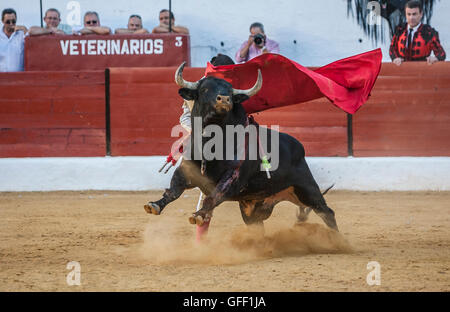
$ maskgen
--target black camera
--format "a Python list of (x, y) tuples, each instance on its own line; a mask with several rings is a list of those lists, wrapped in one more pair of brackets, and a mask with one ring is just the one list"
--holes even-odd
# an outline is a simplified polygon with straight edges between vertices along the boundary
[(255, 44), (259, 45), (265, 41), (265, 37), (261, 34), (257, 34), (254, 36), (254, 40)]

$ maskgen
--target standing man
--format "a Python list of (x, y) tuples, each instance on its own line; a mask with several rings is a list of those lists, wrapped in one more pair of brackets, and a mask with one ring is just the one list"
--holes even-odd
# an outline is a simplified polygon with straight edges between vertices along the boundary
[[(423, 9), (421, 1), (415, 0), (411, 0), (406, 3), (405, 8), (405, 12), (407, 23), (397, 27), (390, 46), (390, 56), (393, 61), (393, 63), (399, 66), (405, 61), (426, 61), (430, 65), (438, 61), (444, 61), (446, 57), (446, 53), (440, 43), (438, 33), (435, 29), (428, 25), (421, 22), (423, 15)], [(430, 55), (433, 50), (434, 55)]]
[(7, 72), (24, 71), (24, 43), (25, 33), (27, 32), (27, 28), (23, 26), (16, 26), (17, 15), (14, 9), (9, 8), (2, 11), (2, 19), (3, 27), (0, 33), (0, 72)]
[(175, 33), (185, 34), (189, 34), (189, 30), (185, 27), (177, 25), (175, 25), (175, 19), (173, 13), (166, 9), (162, 9), (159, 14), (159, 18), (160, 24), (152, 30), (152, 33), (169, 33), (169, 19), (171, 19), (171, 31)]
[(149, 33), (147, 29), (143, 28), (141, 16), (137, 15), (138, 14), (134, 14), (129, 17), (127, 28), (120, 28), (115, 30), (115, 34), (145, 34)]
[(264, 53), (279, 53), (279, 44), (273, 40), (267, 38), (264, 32), (264, 27), (262, 23), (256, 22), (250, 25), (250, 35), (247, 41), (244, 42), (236, 53), (235, 58), (237, 63), (242, 63), (247, 61), (255, 57)]
[[(61, 22), (60, 13), (58, 10), (54, 8), (50, 8), (45, 12), (44, 21), (46, 25), (45, 28), (43, 28), (36, 26), (31, 27), (29, 31), (29, 35), (32, 36), (46, 35), (55, 34), (66, 34), (66, 33), (62, 28), (61, 24), (59, 23)], [(71, 28), (69, 33), (68, 31), (67, 34), (71, 34)]]

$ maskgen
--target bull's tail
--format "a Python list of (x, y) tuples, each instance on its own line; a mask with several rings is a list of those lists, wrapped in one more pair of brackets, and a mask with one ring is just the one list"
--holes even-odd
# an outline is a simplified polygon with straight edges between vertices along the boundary
[(325, 195), (333, 186), (334, 188), (335, 183), (334, 183), (329, 187), (323, 192), (322, 191), (322, 195)]

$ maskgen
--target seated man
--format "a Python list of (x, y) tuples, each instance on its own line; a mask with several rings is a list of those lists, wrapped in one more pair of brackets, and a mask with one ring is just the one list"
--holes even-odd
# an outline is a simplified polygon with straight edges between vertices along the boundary
[(29, 35), (32, 36), (46, 35), (55, 34), (70, 34), (72, 33), (71, 29), (66, 31), (62, 29), (64, 27), (60, 23), (61, 21), (60, 16), (60, 12), (54, 8), (50, 8), (45, 12), (44, 21), (46, 25), (45, 28), (43, 28), (36, 26), (31, 27), (29, 31)]
[(24, 26), (20, 26), (16, 25), (17, 15), (14, 9), (9, 8), (2, 11), (2, 19), (3, 27), (0, 33), (0, 72), (7, 72), (24, 71), (24, 39), (28, 29)]
[[(417, 0), (407, 1), (405, 8), (405, 12), (407, 23), (397, 27), (390, 46), (390, 56), (393, 61), (393, 63), (399, 66), (405, 61), (427, 61), (430, 65), (438, 61), (444, 61), (446, 57), (446, 54), (440, 43), (439, 39), (438, 32), (430, 26), (421, 22), (423, 15), (423, 10), (422, 3)], [(430, 56), (432, 50), (434, 52), (434, 56)]]
[(145, 34), (150, 32), (142, 26), (142, 18), (138, 15), (134, 14), (129, 17), (127, 28), (120, 28), (115, 30), (115, 34)]
[(85, 13), (84, 18), (84, 28), (78, 31), (79, 34), (84, 35), (92, 34), (103, 35), (107, 35), (111, 33), (111, 31), (109, 27), (105, 27), (101, 26), (99, 16), (97, 12), (91, 11), (89, 11)]
[(256, 22), (250, 25), (250, 35), (247, 41), (243, 42), (240, 48), (237, 52), (235, 58), (237, 63), (242, 63), (247, 61), (255, 57), (264, 53), (280, 53), (279, 44), (273, 40), (267, 38), (264, 32), (264, 26), (260, 23)]
[(175, 33), (185, 34), (189, 34), (189, 30), (185, 27), (177, 25), (175, 25), (175, 19), (173, 13), (166, 9), (162, 9), (159, 14), (159, 18), (160, 24), (152, 30), (152, 33), (167, 33), (170, 31), (169, 26), (169, 18), (171, 21), (171, 31)]

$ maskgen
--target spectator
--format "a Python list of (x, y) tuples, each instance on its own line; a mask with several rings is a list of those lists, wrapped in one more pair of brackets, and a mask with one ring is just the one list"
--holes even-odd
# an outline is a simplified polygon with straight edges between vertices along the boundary
[(243, 42), (240, 48), (237, 52), (235, 56), (236, 62), (239, 63), (245, 62), (255, 57), (264, 53), (279, 53), (279, 44), (273, 40), (267, 38), (264, 32), (264, 26), (260, 23), (256, 22), (250, 25), (250, 35), (247, 41)]
[(16, 26), (17, 15), (14, 9), (9, 8), (2, 11), (2, 19), (3, 27), (0, 36), (0, 72), (5, 72), (24, 71), (24, 39), (27, 32), (27, 28), (23, 26)]
[(94, 34), (101, 35), (107, 35), (111, 33), (111, 29), (108, 27), (101, 26), (99, 16), (97, 12), (91, 11), (89, 11), (85, 13), (84, 18), (84, 28), (80, 29), (78, 33), (82, 35)]
[(56, 8), (50, 8), (45, 12), (44, 21), (46, 25), (45, 28), (43, 28), (36, 26), (31, 27), (29, 31), (29, 36), (34, 36), (54, 34), (71, 34), (73, 30), (69, 29), (63, 30), (63, 25), (59, 23), (61, 22), (60, 13)]
[(175, 33), (185, 34), (189, 34), (189, 30), (185, 27), (177, 25), (175, 25), (175, 19), (173, 13), (166, 9), (162, 9), (159, 14), (159, 18), (160, 24), (152, 30), (152, 33), (168, 33), (169, 31), (169, 19), (171, 19), (171, 31)]
[(115, 30), (115, 34), (145, 34), (150, 32), (147, 29), (143, 28), (141, 16), (134, 14), (129, 17), (127, 28), (120, 28)]
[[(423, 10), (422, 3), (417, 0), (407, 1), (405, 8), (405, 12), (407, 23), (403, 25), (399, 25), (396, 29), (390, 45), (390, 56), (394, 63), (399, 66), (405, 61), (427, 61), (430, 65), (438, 61), (444, 61), (446, 57), (446, 53), (440, 43), (439, 39), (438, 32), (430, 26), (421, 22), (423, 15)], [(435, 55), (430, 55), (432, 50)]]

